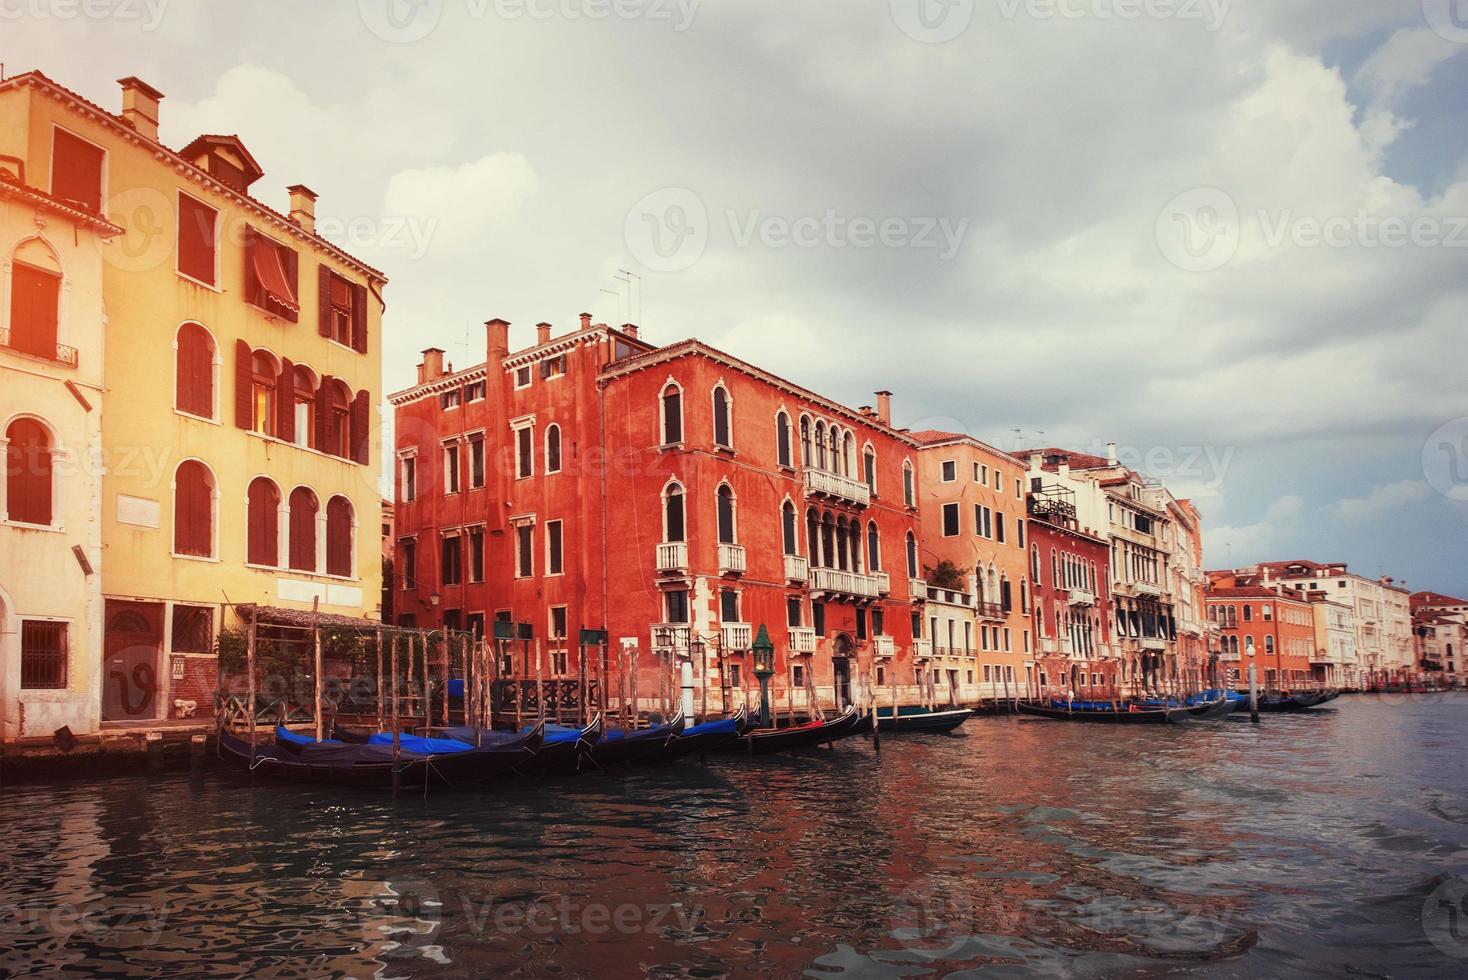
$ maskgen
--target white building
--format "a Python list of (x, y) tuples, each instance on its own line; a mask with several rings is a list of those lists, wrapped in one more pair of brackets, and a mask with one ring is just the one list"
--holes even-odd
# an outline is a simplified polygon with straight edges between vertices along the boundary
[(1320, 563), (1307, 560), (1263, 563), (1257, 570), (1269, 573), (1280, 582), (1307, 593), (1319, 592), (1351, 608), (1356, 630), (1356, 648), (1363, 687), (1402, 681), (1415, 675), (1415, 654), (1411, 626), (1409, 593), (1389, 578), (1373, 579), (1349, 572), (1346, 563)]

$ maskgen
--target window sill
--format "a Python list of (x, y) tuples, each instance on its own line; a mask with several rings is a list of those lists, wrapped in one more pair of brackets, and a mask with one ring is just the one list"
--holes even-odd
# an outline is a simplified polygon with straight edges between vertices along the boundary
[(333, 345), (354, 354), (364, 354), (365, 352), (359, 351), (354, 347), (347, 343), (342, 342), (333, 337), (325, 337), (329, 344)]
[(715, 444), (713, 448), (715, 452), (732, 457), (738, 455), (738, 454), (734, 447), (727, 445)]
[(179, 409), (175, 407), (174, 413), (183, 418), (191, 420), (198, 421), (217, 426), (223, 425), (218, 419), (202, 416)]
[(210, 283), (196, 278), (176, 269), (176, 273), (178, 277), (191, 284), (200, 287), (217, 294), (223, 294), (223, 289), (215, 283)]
[(217, 557), (190, 555), (172, 552), (171, 556), (176, 559), (185, 560), (209, 564), (221, 564), (222, 560)]
[(65, 525), (42, 525), (8, 519), (0, 522), (0, 526), (9, 527), (22, 530), (30, 530), (54, 533), (65, 533)]
[(681, 441), (665, 443), (658, 446), (656, 451), (661, 452), (681, 451), (685, 449), (685, 443)]
[(363, 465), (350, 458), (329, 453), (308, 445), (301, 445), (293, 441), (288, 441), (273, 435), (249, 429), (246, 434), (267, 443), (292, 448), (319, 457), (357, 466)]

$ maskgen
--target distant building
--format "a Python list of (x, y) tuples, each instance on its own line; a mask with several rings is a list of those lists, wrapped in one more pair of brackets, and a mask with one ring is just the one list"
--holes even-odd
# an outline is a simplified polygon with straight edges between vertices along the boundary
[(1206, 595), (1209, 618), (1220, 626), (1220, 642), (1228, 652), (1226, 663), (1230, 682), (1237, 687), (1247, 684), (1249, 666), (1255, 667), (1257, 681), (1267, 690), (1290, 690), (1299, 688), (1312, 681), (1311, 659), (1315, 648), (1315, 613), (1303, 594), (1279, 583), (1263, 584), (1253, 576), (1243, 576), (1231, 571), (1209, 572), (1209, 585)]
[(1418, 667), (1424, 680), (1460, 688), (1468, 683), (1468, 656), (1464, 653), (1468, 642), (1468, 601), (1436, 592), (1422, 591), (1410, 595)]

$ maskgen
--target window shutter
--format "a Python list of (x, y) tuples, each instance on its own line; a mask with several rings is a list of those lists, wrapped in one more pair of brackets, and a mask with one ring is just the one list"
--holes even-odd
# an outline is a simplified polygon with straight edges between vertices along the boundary
[(259, 307), (264, 307), (264, 290), (257, 271), (256, 251), (260, 246), (257, 234), (253, 226), (247, 224), (245, 228), (244, 241), (244, 271), (245, 275), (244, 292), (245, 302)]
[[(297, 302), (300, 295), (298, 270), (299, 258), (294, 249), (282, 247), (279, 250), (288, 285), (292, 295), (292, 299)], [(290, 322), (299, 322), (299, 309), (285, 309), (280, 311), (282, 318)]]
[(316, 393), (314, 419), (315, 448), (323, 452), (331, 452), (327, 437), (330, 408), (328, 392), (332, 378), (328, 375), (323, 375)]
[(366, 353), (368, 349), (368, 291), (365, 285), (359, 284), (352, 284), (352, 345), (357, 352)]
[(288, 442), (293, 442), (295, 438), (294, 381), (294, 364), (288, 359), (282, 358), (281, 367), (276, 384), (276, 434), (279, 439)]
[(349, 444), (351, 459), (360, 464), (368, 463), (369, 432), (371, 413), (370, 395), (365, 389), (358, 392), (350, 410), (350, 423)]
[(318, 327), (320, 336), (327, 337), (332, 337), (332, 314), (331, 295), (332, 273), (328, 266), (322, 263), (319, 267), (318, 277), (319, 283), (318, 300), (319, 304)]
[(253, 391), (252, 350), (247, 341), (239, 339), (236, 345), (236, 425), (245, 430), (252, 429), (253, 413), (252, 399)]

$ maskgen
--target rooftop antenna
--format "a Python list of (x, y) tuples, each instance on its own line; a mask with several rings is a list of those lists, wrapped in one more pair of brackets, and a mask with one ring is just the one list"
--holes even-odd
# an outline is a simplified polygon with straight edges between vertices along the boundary
[(619, 276), (625, 276), (629, 286), (629, 313), (640, 327), (643, 312), (642, 307), (642, 297), (641, 276), (628, 270), (618, 269)]

